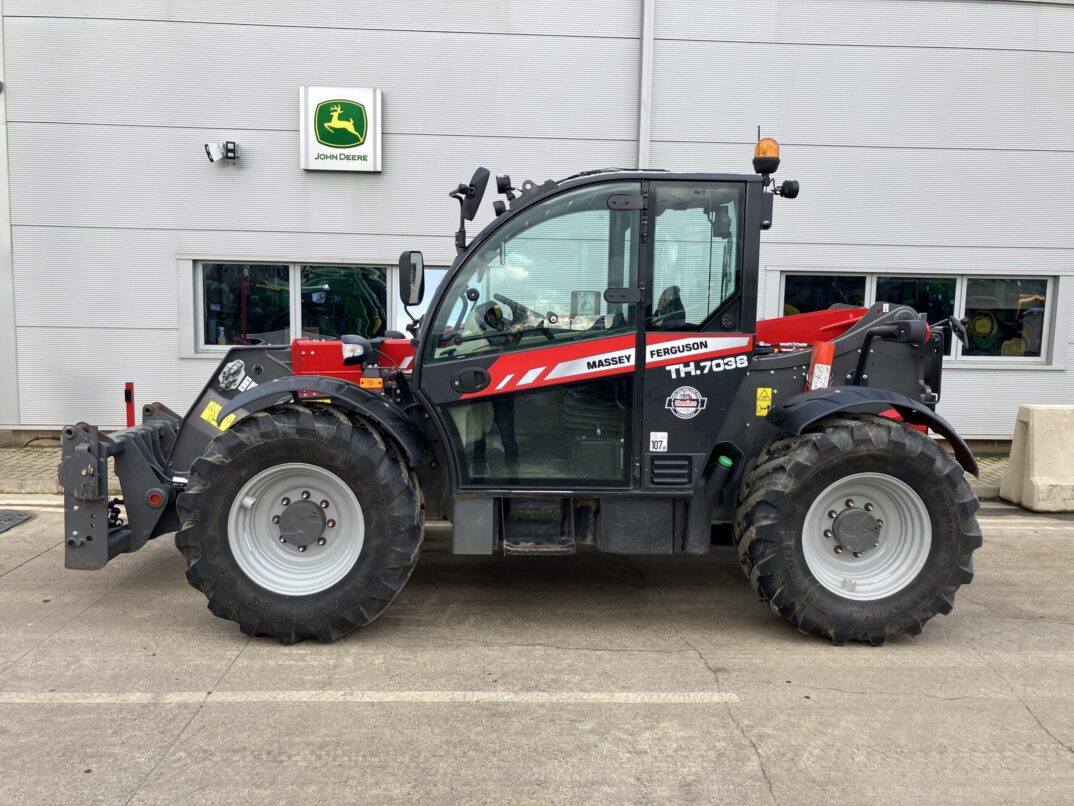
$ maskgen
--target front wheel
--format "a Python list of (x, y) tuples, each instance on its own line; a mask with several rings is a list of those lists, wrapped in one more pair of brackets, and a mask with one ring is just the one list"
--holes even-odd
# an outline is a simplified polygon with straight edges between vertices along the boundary
[(855, 639), (880, 645), (893, 635), (920, 633), (925, 622), (935, 614), (950, 612), (957, 587), (973, 580), (972, 553), (982, 542), (974, 513), (979, 505), (959, 466), (928, 437), (900, 423), (869, 415), (843, 415), (825, 420), (803, 435), (778, 438), (768, 445), (747, 474), (741, 489), (736, 524), (739, 557), (754, 588), (771, 607), (805, 633), (829, 637), (836, 645)]
[(401, 590), (414, 567), (423, 535), (423, 513), (417, 486), (400, 455), (375, 432), (331, 407), (289, 405), (250, 416), (216, 438), (192, 466), (187, 489), (177, 501), (182, 525), (175, 542), (188, 561), (187, 580), (206, 595), (213, 614), (236, 621), (247, 635), (270, 635), (287, 644), (309, 638), (331, 641), (374, 620)]

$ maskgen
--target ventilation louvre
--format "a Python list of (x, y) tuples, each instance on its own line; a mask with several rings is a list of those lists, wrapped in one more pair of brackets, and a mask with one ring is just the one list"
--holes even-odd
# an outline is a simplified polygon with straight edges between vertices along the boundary
[(690, 486), (692, 479), (692, 470), (691, 457), (686, 455), (651, 456), (650, 473), (650, 481), (652, 486), (671, 487)]

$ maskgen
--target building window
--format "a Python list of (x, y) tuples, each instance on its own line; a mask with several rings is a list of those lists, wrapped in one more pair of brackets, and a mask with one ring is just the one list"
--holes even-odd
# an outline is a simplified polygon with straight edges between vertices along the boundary
[(1047, 301), (1047, 281), (1043, 279), (1031, 279), (980, 277), (968, 277), (965, 308), (969, 344), (962, 354), (969, 356), (1024, 357), (1042, 357), (1044, 337), (1045, 306)]
[[(956, 277), (917, 277), (896, 275), (876, 276), (875, 301), (907, 305), (922, 313), (926, 313), (929, 325), (936, 325), (954, 315), (956, 296)], [(942, 325), (945, 335), (945, 355), (951, 355), (953, 350), (951, 329), (948, 322)]]
[(788, 274), (786, 277), (783, 310), (785, 316), (824, 310), (838, 304), (859, 307), (865, 305), (866, 279), (865, 275), (852, 275)]
[(337, 338), (343, 334), (355, 334), (369, 337), (382, 336), (387, 329), (387, 271), (383, 266), (302, 265), (300, 271), (302, 336), (308, 338)]
[[(881, 302), (907, 305), (925, 314), (930, 325), (942, 327), (945, 335), (945, 354), (955, 359), (978, 360), (1043, 359), (1047, 356), (1050, 280), (1046, 278), (911, 275), (886, 273), (831, 273), (783, 272), (781, 309), (784, 316), (823, 310), (837, 304), (860, 306)], [(946, 321), (951, 315), (965, 319), (969, 345), (963, 346), (954, 338)]]
[(390, 328), (388, 302), (389, 268), (385, 266), (290, 263), (231, 263), (204, 261), (197, 264), (196, 278), (199, 332), (197, 338), (198, 349), (209, 350), (219, 346), (271, 344), (288, 344), (297, 333), (307, 338), (334, 339), (345, 333), (374, 337), (383, 335)]
[(289, 266), (285, 264), (239, 264), (208, 262), (201, 264), (202, 345), (285, 344), (290, 341), (290, 301)]

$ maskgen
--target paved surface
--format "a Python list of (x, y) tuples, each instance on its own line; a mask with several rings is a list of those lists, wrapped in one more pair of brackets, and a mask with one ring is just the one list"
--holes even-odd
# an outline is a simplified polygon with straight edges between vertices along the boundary
[[(27, 447), (0, 446), (0, 494), (63, 494), (57, 479), (57, 470), (61, 456), (58, 439), (41, 438)], [(119, 494), (120, 490), (114, 472), (114, 460), (109, 459), (108, 465), (109, 469), (110, 490), (115, 494)]]
[(461, 558), (447, 554), (444, 530), (432, 534), (411, 584), (377, 624), (334, 645), (283, 646), (242, 636), (233, 624), (211, 617), (200, 594), (184, 584), (182, 560), (166, 537), (96, 573), (63, 571), (59, 512), (40, 511), (37, 518), (0, 535), (0, 680), (0, 803), (316, 802), (650, 802), (931, 804), (1070, 803), (1074, 789), (1074, 590), (1066, 581), (1074, 560), (1074, 516), (1033, 516), (1011, 507), (992, 507), (982, 520), (987, 542), (977, 555), (977, 580), (959, 594), (954, 614), (932, 620), (920, 638), (896, 640), (884, 648), (836, 647), (795, 633), (752, 595), (728, 546), (702, 558)]
[(57, 469), (60, 459), (60, 450), (57, 441), (43, 440), (26, 447), (13, 447), (9, 436), (4, 442), (0, 442), (0, 493), (11, 494), (54, 494), (61, 493), (57, 479)]

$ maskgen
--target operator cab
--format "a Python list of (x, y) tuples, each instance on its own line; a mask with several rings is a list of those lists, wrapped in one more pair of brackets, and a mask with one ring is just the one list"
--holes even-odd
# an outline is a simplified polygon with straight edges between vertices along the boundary
[[(778, 146), (758, 144), (757, 174), (677, 174), (664, 171), (608, 169), (515, 188), (508, 176), (497, 177), (496, 187), (507, 199), (495, 208), (496, 217), (468, 244), (464, 225), (475, 218), (490, 174), (484, 167), (449, 194), (460, 203), (459, 254), (419, 327), (414, 384), (448, 453), (453, 490), (534, 492), (568, 487), (596, 491), (690, 485), (711, 458), (691, 433), (720, 417), (749, 361), (756, 310), (756, 258), (760, 231), (771, 223), (771, 174), (778, 165)], [(408, 305), (418, 302), (420, 255), (410, 251), (402, 256), (400, 276)], [(671, 444), (686, 475), (662, 471), (661, 444)], [(726, 373), (684, 385), (677, 373), (725, 367)]]

